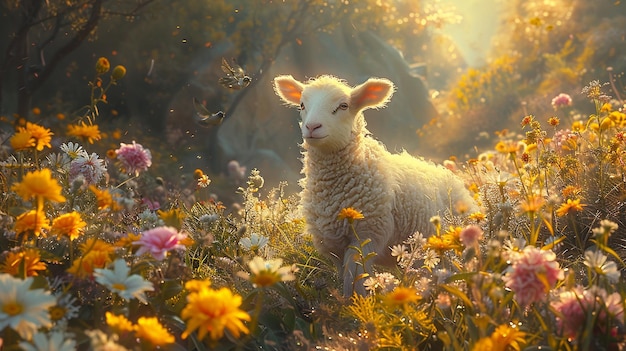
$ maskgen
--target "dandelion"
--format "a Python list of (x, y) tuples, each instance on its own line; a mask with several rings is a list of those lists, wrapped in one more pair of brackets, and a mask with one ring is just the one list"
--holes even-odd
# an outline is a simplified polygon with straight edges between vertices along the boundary
[(555, 110), (561, 108), (569, 106), (573, 105), (572, 104), (572, 99), (570, 95), (564, 93), (560, 93), (550, 101), (552, 106)]
[(251, 320), (250, 315), (241, 309), (242, 297), (225, 287), (215, 290), (208, 287), (207, 284), (198, 284), (187, 282), (186, 287), (189, 285), (194, 287), (187, 297), (187, 304), (181, 313), (181, 317), (186, 321), (186, 329), (182, 335), (183, 339), (187, 338), (192, 332), (198, 330), (198, 337), (201, 341), (208, 333), (210, 338), (215, 341), (223, 338), (225, 328), (237, 339), (242, 334), (248, 334), (249, 330), (242, 322)]
[(119, 160), (126, 173), (138, 176), (140, 172), (145, 171), (152, 165), (151, 157), (152, 158), (150, 151), (143, 148), (143, 146), (134, 141), (130, 144), (120, 143), (120, 148), (115, 151), (117, 159)]
[(73, 351), (77, 349), (76, 341), (71, 338), (71, 336), (62, 331), (53, 331), (48, 334), (41, 332), (35, 333), (32, 338), (32, 342), (21, 341), (19, 344), (20, 348), (24, 351), (42, 351), (46, 350), (63, 351)]
[(105, 269), (94, 269), (94, 276), (96, 281), (106, 287), (111, 291), (117, 294), (124, 299), (129, 301), (135, 298), (146, 305), (147, 303), (145, 292), (154, 290), (152, 284), (139, 275), (135, 274), (129, 275), (130, 268), (124, 259), (118, 259), (113, 262), (113, 270)]
[(65, 197), (61, 194), (62, 188), (55, 179), (52, 178), (50, 169), (45, 168), (41, 170), (37, 170), (27, 173), (23, 178), (21, 182), (13, 184), (14, 185), (10, 188), (27, 201), (32, 198), (37, 199), (37, 209), (43, 209), (43, 201), (46, 199), (55, 202), (65, 202)]
[(106, 324), (110, 327), (117, 333), (122, 333), (131, 332), (135, 330), (134, 324), (128, 320), (125, 316), (121, 315), (116, 315), (112, 313), (107, 311), (105, 314)]
[(566, 203), (564, 203), (556, 210), (556, 214), (561, 217), (566, 215), (569, 214), (573, 214), (573, 213), (582, 211), (583, 209), (586, 205), (580, 203), (580, 199), (574, 199), (576, 200), (568, 199), (567, 199)]
[[(29, 132), (35, 140), (35, 147), (37, 151), (42, 151), (46, 147), (51, 148), (51, 144), (50, 144), (53, 133), (48, 129), (33, 123), (27, 122), (26, 125), (25, 131)], [(18, 130), (25, 130), (21, 127), (19, 127)]]
[(51, 234), (56, 234), (58, 238), (62, 236), (67, 236), (70, 240), (74, 240), (83, 234), (85, 228), (87, 223), (83, 221), (79, 213), (75, 211), (61, 215), (53, 220), (51, 230)]
[(606, 261), (608, 257), (599, 251), (595, 251), (587, 250), (584, 255), (584, 264), (588, 267), (595, 273), (601, 276), (605, 276), (610, 283), (617, 283), (621, 275), (617, 268), (616, 262), (611, 261)]
[(240, 276), (250, 280), (255, 287), (267, 287), (282, 281), (290, 281), (295, 279), (295, 275), (293, 274), (296, 270), (295, 266), (282, 266), (282, 259), (279, 258), (270, 260), (264, 260), (262, 257), (256, 256), (248, 262), (248, 265), (252, 274), (250, 275), (244, 273)]
[(36, 236), (40, 236), (44, 234), (43, 230), (50, 230), (50, 224), (49, 220), (45, 217), (45, 213), (42, 211), (33, 210), (22, 214), (17, 217), (16, 220), (14, 229), (15, 229), (17, 235), (28, 232), (32, 232)]
[(260, 235), (256, 233), (252, 233), (249, 238), (247, 237), (240, 239), (239, 244), (243, 248), (248, 251), (256, 251), (261, 249), (267, 245), (269, 240), (266, 236)]
[(68, 125), (66, 134), (69, 136), (75, 137), (86, 141), (92, 144), (96, 141), (101, 140), (102, 136), (99, 130), (98, 125), (88, 125), (83, 122), (79, 124), (73, 125)]
[(542, 300), (557, 281), (564, 279), (564, 272), (559, 268), (559, 264), (556, 260), (556, 254), (549, 250), (541, 250), (533, 246), (528, 246), (523, 249), (521, 253), (513, 257), (514, 261), (507, 271), (503, 278), (505, 285), (513, 291), (518, 302), (524, 307), (529, 306), (531, 303)]
[(140, 247), (135, 255), (140, 256), (145, 253), (150, 253), (155, 259), (160, 261), (164, 259), (168, 252), (175, 250), (181, 250), (186, 247), (180, 242), (185, 239), (188, 235), (178, 232), (175, 228), (167, 226), (162, 226), (143, 232), (140, 239), (134, 243)]
[(342, 220), (347, 219), (350, 224), (351, 224), (356, 220), (363, 219), (364, 217), (362, 213), (357, 210), (353, 208), (349, 207), (349, 208), (342, 208), (337, 218), (338, 220)]
[(9, 327), (16, 331), (23, 339), (31, 339), (33, 335), (39, 327), (51, 327), (51, 322), (48, 309), (56, 303), (56, 299), (48, 292), (41, 289), (29, 289), (33, 283), (33, 278), (29, 277), (23, 280), (15, 278), (8, 274), (0, 274), (0, 330)]
[(414, 303), (420, 300), (421, 298), (416, 289), (412, 287), (408, 287), (398, 286), (390, 292), (384, 295), (383, 298), (384, 303), (392, 307), (402, 307), (408, 305), (406, 304)]
[(11, 147), (16, 151), (22, 151), (36, 146), (36, 141), (32, 134), (28, 131), (22, 128), (22, 129), (14, 134), (9, 140)]
[(5, 261), (0, 266), (0, 271), (10, 274), (16, 277), (21, 274), (25, 275), (26, 277), (37, 276), (39, 271), (45, 271), (47, 268), (46, 264), (40, 260), (40, 254), (38, 250), (28, 248), (18, 252), (9, 252), (6, 257)]
[(87, 184), (96, 184), (102, 179), (107, 169), (104, 160), (100, 159), (96, 153), (93, 153), (89, 156), (85, 156), (81, 155), (71, 161), (69, 172), (69, 179), (71, 183), (77, 178), (82, 176)]

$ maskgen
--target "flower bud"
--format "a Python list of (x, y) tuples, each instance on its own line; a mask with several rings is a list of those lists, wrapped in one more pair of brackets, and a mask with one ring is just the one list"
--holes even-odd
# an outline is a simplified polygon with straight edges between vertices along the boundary
[(120, 65), (119, 65), (115, 67), (112, 72), (112, 79), (117, 80), (119, 80), (123, 78), (126, 74), (126, 69), (124, 66)]
[(96, 71), (97, 75), (101, 75), (109, 71), (110, 69), (110, 63), (108, 59), (104, 57), (100, 57), (97, 61), (96, 66)]

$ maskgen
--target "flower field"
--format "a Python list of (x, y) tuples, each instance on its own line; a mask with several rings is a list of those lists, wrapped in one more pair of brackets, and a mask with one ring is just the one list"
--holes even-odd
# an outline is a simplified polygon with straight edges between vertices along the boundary
[[(0, 350), (18, 350), (517, 350), (620, 350), (625, 343), (624, 306), (626, 291), (623, 278), (626, 228), (626, 118), (624, 101), (611, 97), (611, 87), (593, 80), (576, 95), (558, 94), (551, 102), (552, 113), (546, 116), (522, 115), (518, 129), (499, 131), (492, 150), (481, 150), (474, 159), (449, 159), (443, 164), (465, 179), (482, 211), (453, 217), (447, 212), (431, 219), (432, 231), (414, 234), (403, 243), (389, 248), (398, 263), (361, 277), (368, 292), (365, 296), (342, 297), (335, 266), (315, 251), (298, 212), (298, 195), (285, 194), (284, 185), (266, 190), (261, 171), (252, 170), (236, 192), (241, 205), (227, 206), (211, 195), (212, 176), (197, 168), (190, 176), (191, 186), (184, 189), (166, 184), (151, 171), (169, 164), (147, 140), (127, 140), (117, 132), (105, 133), (98, 125), (98, 105), (106, 101), (106, 93), (127, 74), (125, 66), (112, 67), (106, 57), (97, 60), (90, 101), (72, 123), (60, 118), (52, 125), (17, 120), (15, 132), (5, 137), (6, 153), (0, 164), (0, 184), (3, 194), (0, 204)], [(344, 208), (336, 218), (351, 225), (365, 216), (356, 208)], [(586, 115), (573, 108), (572, 100), (586, 100), (596, 111)], [(355, 257), (362, 264), (372, 257)]]

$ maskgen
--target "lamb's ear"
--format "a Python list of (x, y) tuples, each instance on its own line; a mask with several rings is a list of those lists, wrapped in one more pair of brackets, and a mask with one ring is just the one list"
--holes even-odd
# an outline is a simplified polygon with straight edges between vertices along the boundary
[(282, 75), (274, 78), (274, 89), (276, 94), (287, 104), (293, 106), (300, 106), (300, 101), (304, 85), (295, 79), (290, 75)]
[(395, 87), (393, 83), (387, 79), (371, 78), (364, 83), (356, 87), (352, 90), (350, 100), (351, 98), (350, 108), (358, 111), (369, 108), (380, 108), (385, 106), (389, 101), (394, 92)]

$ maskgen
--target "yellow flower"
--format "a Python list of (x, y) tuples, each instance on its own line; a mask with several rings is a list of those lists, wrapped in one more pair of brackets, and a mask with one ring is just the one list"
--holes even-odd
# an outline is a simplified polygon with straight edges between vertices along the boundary
[(399, 286), (395, 288), (395, 289), (383, 296), (383, 300), (388, 306), (397, 307), (402, 306), (406, 306), (407, 304), (416, 302), (420, 300), (421, 298), (416, 289), (412, 287), (405, 287)]
[(576, 200), (568, 199), (567, 198), (567, 202), (562, 204), (556, 211), (557, 216), (564, 216), (570, 213), (579, 212), (583, 210), (584, 204), (580, 204), (580, 199), (574, 199)]
[(517, 328), (510, 327), (509, 325), (504, 324), (499, 326), (498, 326), (492, 334), (491, 339), (494, 345), (496, 345), (501, 348), (502, 351), (507, 350), (521, 351), (521, 346), (525, 344), (526, 333), (521, 331)]
[(75, 211), (61, 215), (53, 220), (51, 232), (55, 234), (59, 237), (62, 235), (68, 236), (70, 240), (74, 240), (82, 234), (87, 223), (82, 220), (80, 214)]
[(232, 293), (229, 289), (224, 287), (218, 290), (211, 289), (207, 286), (201, 286), (201, 284), (194, 284), (193, 287), (199, 289), (195, 291), (191, 291), (187, 297), (187, 304), (181, 313), (181, 317), (186, 321), (186, 329), (182, 335), (183, 339), (196, 330), (198, 330), (198, 338), (203, 340), (207, 333), (212, 340), (218, 340), (222, 338), (224, 334), (224, 329), (228, 329), (231, 334), (236, 338), (243, 334), (249, 333), (248, 328), (242, 322), (251, 320), (249, 314), (239, 308), (242, 302), (242, 296)]
[(89, 188), (94, 194), (96, 198), (97, 206), (98, 210), (103, 210), (107, 208), (111, 208), (113, 210), (117, 210), (118, 208), (117, 202), (113, 200), (112, 196), (108, 190), (99, 190), (95, 185), (90, 185)]
[(21, 273), (28, 277), (33, 276), (38, 276), (38, 271), (45, 271), (47, 268), (45, 263), (40, 261), (40, 256), (39, 251), (32, 249), (24, 249), (23, 251), (17, 252), (9, 252), (4, 263), (0, 267), (0, 271), (16, 276), (17, 276)]
[(126, 74), (126, 69), (125, 67), (121, 65), (117, 65), (113, 70), (111, 76), (113, 80), (119, 80), (123, 78)]
[(364, 217), (362, 213), (355, 209), (350, 207), (346, 208), (342, 208), (337, 218), (339, 220), (347, 219), (350, 224), (351, 224), (355, 221), (353, 220), (363, 219)]
[(34, 235), (39, 236), (43, 234), (43, 230), (50, 230), (49, 220), (45, 217), (45, 213), (42, 211), (31, 210), (31, 211), (21, 214), (16, 219), (14, 230), (15, 229), (17, 235), (24, 233), (28, 231), (33, 231)]
[(141, 234), (128, 233), (126, 237), (123, 237), (118, 240), (114, 245), (117, 247), (133, 247), (133, 244), (141, 239)]
[(174, 343), (175, 339), (173, 335), (169, 333), (167, 329), (162, 326), (156, 317), (140, 317), (137, 322), (135, 327), (136, 333), (136, 337), (141, 340), (150, 342), (154, 346), (161, 346)]
[(451, 249), (455, 249), (456, 247), (452, 241), (450, 236), (438, 236), (434, 235), (429, 237), (427, 242), (425, 248), (431, 249), (435, 251), (441, 255), (442, 253)]
[[(27, 122), (26, 125), (26, 131), (31, 133), (32, 137), (36, 140), (36, 150), (42, 151), (44, 147), (52, 148), (50, 143), (53, 133), (48, 129), (33, 123)], [(20, 130), (22, 129), (20, 126)]]
[(114, 331), (118, 333), (131, 332), (135, 330), (135, 326), (125, 316), (121, 315), (115, 315), (110, 312), (106, 312), (105, 316), (107, 325), (113, 329)]
[(75, 259), (71, 267), (66, 271), (68, 272), (82, 278), (92, 275), (95, 268), (105, 268), (108, 264), (112, 262), (111, 255), (114, 251), (115, 247), (99, 239), (91, 238), (84, 243), (80, 245), (80, 249), (83, 253), (82, 257)]
[(186, 215), (180, 208), (175, 208), (168, 211), (157, 210), (157, 214), (161, 220), (165, 223), (166, 226), (170, 226), (175, 228), (179, 230), (182, 228), (182, 222)]
[(67, 199), (61, 195), (62, 188), (55, 179), (52, 178), (51, 171), (47, 168), (27, 173), (23, 178), (21, 182), (13, 184), (11, 190), (15, 192), (27, 201), (32, 198), (37, 198), (37, 207), (40, 211), (43, 207), (44, 198), (55, 202), (63, 202)]
[(12, 148), (16, 151), (21, 151), (35, 146), (36, 141), (31, 132), (28, 131), (20, 127), (21, 130), (15, 133), (9, 140)]
[(98, 75), (102, 75), (110, 70), (110, 64), (109, 60), (105, 57), (100, 57), (97, 61), (95, 66), (96, 72)]
[(486, 219), (486, 215), (480, 212), (476, 212), (469, 215), (468, 218), (474, 220), (478, 222), (480, 222)]
[(584, 132), (586, 128), (584, 123), (581, 121), (575, 121), (574, 123), (573, 121), (572, 127), (571, 129), (576, 132), (580, 132), (580, 133)]
[(86, 125), (83, 121), (79, 124), (73, 125), (68, 125), (67, 131), (67, 135), (82, 139), (87, 141), (92, 144), (96, 141), (101, 140), (102, 137), (100, 133), (98, 125)]
[(545, 203), (545, 199), (542, 196), (534, 194), (531, 194), (521, 202), (520, 207), (521, 210), (526, 213), (535, 213), (539, 212)]

